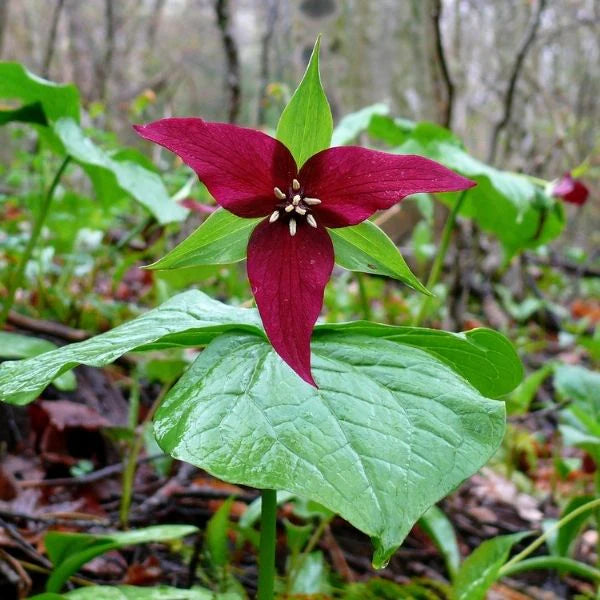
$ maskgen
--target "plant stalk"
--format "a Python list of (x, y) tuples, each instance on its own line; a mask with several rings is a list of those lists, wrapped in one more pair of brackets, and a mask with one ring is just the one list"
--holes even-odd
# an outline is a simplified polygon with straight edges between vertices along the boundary
[(275, 490), (262, 490), (261, 495), (261, 522), (259, 556), (259, 568), (257, 600), (273, 600), (274, 596), (275, 566), (276, 532), (277, 499)]
[(17, 268), (10, 279), (7, 295), (0, 316), (0, 326), (1, 328), (4, 324), (14, 303), (16, 292), (21, 285), (26, 266), (30, 259), (39, 238), (49, 210), (54, 194), (62, 176), (71, 159), (69, 155), (64, 159), (56, 173), (43, 199), (37, 220), (35, 222), (25, 249)]
[[(464, 190), (460, 195), (450, 211), (445, 223), (439, 248), (434, 260), (426, 285), (427, 288), (431, 291), (438, 281), (442, 270), (458, 214), (466, 196), (466, 192)], [(412, 323), (413, 326), (418, 327), (422, 322), (427, 312), (431, 300), (431, 296), (424, 296), (418, 313)]]
[(499, 572), (499, 577), (502, 577), (512, 570), (512, 567), (523, 560), (546, 541), (551, 535), (572, 520), (581, 514), (591, 510), (600, 508), (600, 497), (587, 503), (579, 507), (565, 516), (537, 538), (522, 551), (516, 555), (501, 568)]

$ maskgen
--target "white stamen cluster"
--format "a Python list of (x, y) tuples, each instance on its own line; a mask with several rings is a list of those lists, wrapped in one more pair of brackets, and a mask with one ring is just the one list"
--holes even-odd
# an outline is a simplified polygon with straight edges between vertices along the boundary
[(274, 194), (276, 198), (282, 202), (278, 205), (276, 210), (270, 215), (269, 222), (273, 223), (279, 219), (281, 215), (289, 215), (289, 231), (291, 236), (295, 236), (297, 229), (297, 221), (298, 217), (304, 217), (309, 226), (316, 228), (317, 223), (311, 211), (311, 207), (315, 206), (321, 203), (321, 199), (302, 196), (301, 189), (301, 184), (297, 179), (293, 179), (289, 194), (285, 194), (279, 187), (274, 187)]

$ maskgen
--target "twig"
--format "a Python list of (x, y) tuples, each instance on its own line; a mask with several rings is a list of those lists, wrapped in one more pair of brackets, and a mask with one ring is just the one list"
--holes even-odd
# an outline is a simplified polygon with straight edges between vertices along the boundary
[(538, 0), (536, 9), (518, 49), (509, 79), (508, 85), (503, 100), (503, 110), (501, 118), (495, 123), (491, 136), (487, 162), (491, 163), (495, 160), (499, 136), (510, 120), (516, 87), (519, 75), (528, 51), (533, 43), (541, 20), (542, 13), (545, 8), (547, 0)]
[(0, 525), (17, 544), (20, 549), (31, 558), (49, 568), (52, 566), (50, 561), (44, 557), (28, 542), (23, 537), (12, 524), (8, 523), (2, 519), (0, 519)]
[(8, 323), (22, 329), (33, 332), (46, 334), (71, 342), (77, 342), (82, 341), (91, 337), (90, 333), (81, 329), (77, 329), (58, 323), (46, 320), (37, 319), (23, 315), (14, 311), (10, 311), (7, 320)]
[(41, 72), (43, 77), (48, 78), (51, 64), (56, 44), (56, 39), (59, 20), (64, 4), (64, 0), (58, 0), (52, 15), (52, 19), (42, 68)]
[(61, 518), (43, 515), (33, 515), (21, 512), (11, 511), (0, 509), (0, 520), (5, 519), (17, 521), (29, 521), (39, 523), (48, 526), (69, 526), (85, 528), (92, 527), (111, 527), (111, 523), (105, 519), (79, 519)]

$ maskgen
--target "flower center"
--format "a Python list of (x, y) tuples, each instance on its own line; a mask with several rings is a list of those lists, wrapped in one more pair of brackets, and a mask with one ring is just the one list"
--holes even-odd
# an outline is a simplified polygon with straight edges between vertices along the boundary
[(305, 220), (311, 227), (317, 228), (317, 223), (312, 213), (311, 208), (321, 203), (320, 199), (303, 196), (300, 182), (294, 178), (287, 194), (282, 191), (279, 187), (274, 187), (274, 195), (281, 203), (276, 205), (276, 209), (269, 218), (269, 222), (273, 223), (281, 217), (288, 217), (288, 222), (290, 235), (295, 236), (299, 219), (301, 223)]

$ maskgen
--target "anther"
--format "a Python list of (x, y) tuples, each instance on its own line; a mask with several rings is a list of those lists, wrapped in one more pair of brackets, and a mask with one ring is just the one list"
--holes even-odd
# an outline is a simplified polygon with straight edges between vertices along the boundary
[(289, 204), (285, 207), (284, 211), (288, 213), (294, 210), (294, 205), (290, 204)]
[(315, 198), (305, 197), (303, 201), (304, 201), (304, 203), (310, 206), (315, 205), (321, 204), (321, 200), (317, 198)]
[(298, 191), (300, 188), (300, 184), (298, 180), (297, 179), (293, 179), (292, 183), (292, 187), (294, 191)]
[(279, 211), (274, 211), (271, 215), (268, 222), (273, 223), (278, 219), (280, 215)]
[(305, 215), (307, 211), (307, 210), (299, 206), (296, 206), (295, 210), (298, 214), (303, 215)]
[(313, 215), (309, 214), (306, 218), (307, 223), (314, 228), (317, 228), (317, 223)]
[(280, 200), (284, 200), (286, 197), (286, 196), (279, 187), (275, 187), (274, 190), (275, 197)]
[(296, 229), (297, 225), (295, 219), (293, 218), (291, 218), (289, 222), (289, 231), (291, 236), (294, 236), (296, 233)]
[(292, 202), (294, 206), (296, 206), (300, 203), (301, 199), (302, 199), (300, 195), (297, 194), (293, 196)]

